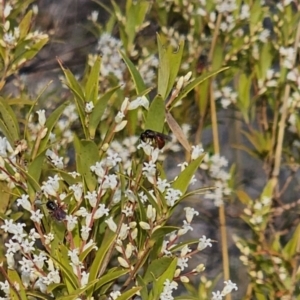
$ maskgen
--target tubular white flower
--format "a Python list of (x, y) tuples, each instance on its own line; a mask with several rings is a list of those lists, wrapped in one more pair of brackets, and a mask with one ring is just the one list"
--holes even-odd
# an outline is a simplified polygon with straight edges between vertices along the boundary
[(27, 195), (23, 194), (20, 199), (19, 197), (17, 200), (17, 206), (22, 206), (22, 208), (28, 210), (26, 211), (31, 211), (31, 204), (29, 200), (28, 201), (29, 195)]
[(43, 109), (44, 110), (39, 110), (35, 112), (38, 114), (38, 121), (41, 127), (44, 127), (46, 121), (45, 110)]
[(114, 222), (112, 217), (108, 218), (106, 221), (105, 219), (105, 224), (106, 222), (111, 231), (116, 232), (117, 230), (117, 226), (115, 222)]
[(188, 223), (191, 223), (194, 216), (194, 215), (198, 216), (199, 214), (199, 212), (195, 211), (195, 209), (194, 208), (186, 207), (184, 209), (186, 213), (186, 218)]

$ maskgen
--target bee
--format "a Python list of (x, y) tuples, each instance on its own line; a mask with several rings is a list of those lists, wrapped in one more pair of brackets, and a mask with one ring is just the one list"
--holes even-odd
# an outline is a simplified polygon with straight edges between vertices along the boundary
[(50, 212), (51, 216), (57, 220), (58, 221), (63, 221), (66, 217), (66, 213), (62, 208), (62, 206), (57, 205), (54, 201), (50, 200), (47, 201), (46, 206)]
[(150, 141), (154, 146), (160, 148), (158, 149), (162, 149), (165, 145), (166, 140), (171, 140), (171, 137), (167, 135), (151, 130), (147, 129), (142, 133), (140, 137), (143, 142), (145, 142), (145, 143)]
[(196, 70), (198, 74), (202, 74), (205, 69), (206, 71), (209, 65), (208, 58), (206, 55), (202, 54), (201, 54), (198, 59), (196, 67)]

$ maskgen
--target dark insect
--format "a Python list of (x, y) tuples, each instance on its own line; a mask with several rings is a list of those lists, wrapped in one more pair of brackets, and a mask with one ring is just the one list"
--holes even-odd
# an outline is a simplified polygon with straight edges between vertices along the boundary
[(66, 217), (66, 213), (62, 208), (62, 207), (57, 205), (54, 201), (50, 200), (45, 204), (50, 212), (51, 216), (57, 220), (60, 221), (64, 220)]
[(208, 58), (206, 55), (202, 54), (201, 54), (198, 59), (196, 67), (196, 70), (198, 74), (202, 74), (204, 70), (206, 70), (207, 69), (209, 65)]
[(140, 137), (142, 141), (146, 143), (150, 141), (154, 146), (160, 148), (158, 149), (162, 149), (165, 145), (165, 141), (167, 140), (171, 141), (171, 137), (167, 135), (154, 131), (148, 129), (142, 133)]

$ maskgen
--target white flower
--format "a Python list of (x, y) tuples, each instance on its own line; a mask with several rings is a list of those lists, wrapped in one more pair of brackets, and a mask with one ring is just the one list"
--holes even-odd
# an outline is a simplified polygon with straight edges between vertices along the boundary
[(76, 201), (79, 202), (81, 199), (83, 192), (83, 188), (82, 183), (79, 183), (72, 185), (68, 188), (72, 191), (73, 191), (74, 196)]
[(12, 9), (12, 6), (10, 4), (6, 4), (4, 8), (3, 13), (4, 18), (7, 18), (9, 15)]
[(109, 300), (116, 300), (120, 295), (121, 297), (121, 295), (120, 291), (116, 291), (112, 292), (108, 295), (110, 296)]
[(31, 211), (31, 204), (29, 200), (28, 201), (29, 195), (27, 195), (23, 194), (20, 199), (19, 197), (17, 200), (17, 206), (23, 206), (21, 207), (27, 210), (27, 211)]
[(194, 160), (201, 156), (203, 154), (204, 150), (201, 144), (194, 146), (193, 144), (192, 149), (191, 160)]
[(211, 239), (210, 238), (206, 238), (206, 237), (204, 234), (199, 240), (198, 247), (197, 245), (197, 250), (201, 251), (207, 247), (210, 246), (208, 247), (212, 247)]
[(38, 223), (39, 224), (41, 223), (41, 219), (42, 219), (44, 215), (41, 213), (40, 209), (39, 209), (35, 211), (31, 211), (31, 215), (30, 219), (34, 222)]
[(193, 218), (196, 214), (197, 217), (199, 214), (199, 213), (197, 210), (196, 212), (194, 208), (186, 207), (184, 209), (186, 213), (186, 218), (188, 223), (191, 223)]
[(211, 300), (222, 300), (223, 298), (223, 296), (220, 291), (216, 291), (218, 292), (212, 292), (212, 296)]
[(128, 110), (133, 110), (141, 106), (142, 106), (146, 109), (150, 108), (149, 107), (149, 102), (147, 98), (145, 97), (147, 96), (143, 96), (141, 97), (137, 97), (135, 100), (131, 101), (128, 107)]
[(165, 188), (170, 188), (170, 184), (168, 183), (166, 179), (164, 179), (158, 178), (157, 183), (157, 188), (161, 193), (165, 193), (163, 192), (167, 189)]
[(122, 121), (125, 116), (123, 112), (121, 111), (119, 111), (116, 116), (115, 118), (115, 122), (118, 124)]
[(89, 236), (89, 232), (91, 231), (91, 228), (87, 226), (85, 226), (83, 225), (81, 229), (81, 238), (85, 241), (87, 240)]
[(170, 282), (169, 278), (168, 280), (167, 278), (166, 281), (164, 283), (164, 287), (163, 291), (160, 295), (160, 300), (170, 300), (174, 299), (172, 295), (173, 290), (178, 288), (178, 283), (174, 281)]
[(44, 127), (46, 120), (45, 114), (45, 110), (43, 109), (44, 110), (39, 110), (36, 112), (38, 115), (38, 121), (41, 127)]
[(103, 178), (105, 174), (106, 173), (104, 168), (103, 167), (103, 162), (97, 162), (96, 164), (90, 167), (91, 171), (95, 173), (99, 178)]
[(89, 273), (86, 273), (84, 270), (81, 274), (81, 287), (83, 287), (87, 285), (89, 281)]
[(181, 195), (182, 197), (182, 192), (180, 190), (176, 190), (171, 188), (168, 188), (165, 196), (166, 201), (168, 206), (172, 207), (173, 205), (174, 207), (175, 202), (180, 199)]
[(77, 218), (76, 216), (68, 215), (66, 217), (67, 225), (67, 229), (69, 232), (73, 230), (77, 224)]
[(90, 113), (93, 111), (94, 107), (94, 105), (92, 101), (91, 101), (87, 103), (86, 102), (85, 108), (85, 112), (89, 114)]
[(111, 231), (116, 232), (117, 230), (117, 226), (115, 222), (113, 220), (111, 216), (110, 219), (109, 217), (106, 221), (105, 219), (105, 224), (106, 222)]
[(95, 207), (97, 203), (97, 195), (96, 191), (90, 192), (88, 191), (86, 196), (83, 198), (88, 199), (89, 203), (92, 206), (90, 207)]
[(94, 215), (94, 219), (96, 219), (100, 218), (105, 215), (108, 216), (109, 212), (109, 209), (104, 207), (106, 206), (103, 204), (99, 204), (99, 208), (96, 211)]
[(225, 286), (222, 291), (222, 295), (224, 296), (230, 293), (231, 293), (232, 290), (235, 289), (233, 290), (238, 290), (237, 285), (234, 283), (230, 281), (232, 280), (227, 280), (229, 281), (224, 281)]

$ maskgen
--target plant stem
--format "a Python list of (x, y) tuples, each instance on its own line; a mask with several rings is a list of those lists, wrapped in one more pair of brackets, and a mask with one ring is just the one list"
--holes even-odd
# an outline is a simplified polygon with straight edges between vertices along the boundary
[[(222, 248), (223, 271), (224, 275), (224, 280), (226, 281), (230, 279), (229, 266), (228, 249), (227, 238), (226, 225), (225, 208), (223, 203), (219, 208), (219, 215), (220, 229)], [(217, 114), (213, 89), (213, 79), (210, 82), (210, 108), (211, 114), (212, 128), (214, 151), (215, 155), (220, 153), (220, 148), (218, 134)], [(221, 12), (218, 16), (210, 50), (208, 60), (210, 62), (212, 61), (213, 55), (215, 48), (222, 18)], [(230, 293), (225, 296), (225, 300), (231, 300), (231, 296)]]

